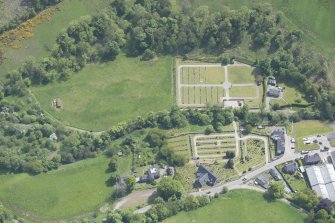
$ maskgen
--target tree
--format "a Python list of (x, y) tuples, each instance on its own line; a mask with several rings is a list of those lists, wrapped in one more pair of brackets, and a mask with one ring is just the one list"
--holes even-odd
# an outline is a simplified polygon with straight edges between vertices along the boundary
[(235, 152), (233, 151), (227, 151), (226, 153), (226, 157), (231, 159), (232, 158), (236, 157), (235, 156)]
[(246, 124), (245, 127), (245, 131), (244, 129), (245, 134), (250, 134), (252, 132), (252, 128), (253, 128), (250, 124)]
[(277, 199), (282, 198), (284, 197), (285, 189), (284, 191), (284, 186), (282, 182), (273, 182), (271, 183), (270, 184), (270, 188), (268, 190), (269, 195), (273, 198)]
[(108, 167), (111, 172), (115, 172), (117, 169), (117, 159), (114, 157), (113, 156), (108, 165)]
[(161, 196), (166, 202), (170, 197), (174, 196), (179, 199), (180, 199), (184, 192), (184, 189), (182, 185), (179, 181), (175, 180), (170, 177), (164, 177), (160, 182), (157, 188), (157, 192), (159, 196)]
[(272, 109), (275, 111), (280, 109), (280, 107), (279, 103), (275, 103), (274, 105), (273, 103)]
[(166, 136), (163, 132), (159, 130), (153, 129), (154, 130), (150, 130), (145, 139), (150, 145), (150, 147), (155, 148), (160, 148), (164, 145), (166, 137)]
[(234, 159), (229, 159), (226, 165), (228, 168), (233, 169), (234, 169)]
[(304, 189), (306, 190), (299, 191), (293, 195), (293, 201), (294, 203), (308, 211), (312, 209), (319, 203), (319, 199), (314, 191), (313, 191), (309, 189)]
[(154, 59), (156, 56), (155, 52), (149, 49), (146, 49), (143, 54), (141, 58), (141, 60), (146, 61)]
[(212, 127), (214, 126), (208, 126), (205, 130), (205, 134), (209, 135), (210, 134), (215, 132), (214, 128)]
[(127, 189), (128, 194), (129, 193), (132, 192), (135, 187), (136, 181), (135, 177), (134, 176), (130, 176), (126, 178), (125, 181)]
[(121, 217), (120, 213), (112, 211), (110, 211), (109, 213), (108, 211), (107, 217), (105, 222), (108, 223), (123, 223), (122, 219), (122, 215)]
[(329, 214), (331, 212), (333, 208), (332, 203), (332, 201), (327, 198), (323, 198), (325, 199), (321, 199), (319, 203), (316, 207), (315, 210), (318, 211), (322, 209), (326, 210)]
[(120, 176), (118, 176), (120, 175), (116, 173), (112, 173), (112, 174), (108, 180), (107, 183), (109, 186), (114, 186), (118, 181)]

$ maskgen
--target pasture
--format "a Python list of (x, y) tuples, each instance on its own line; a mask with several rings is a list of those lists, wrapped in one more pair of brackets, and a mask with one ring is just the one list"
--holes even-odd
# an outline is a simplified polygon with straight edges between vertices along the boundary
[[(109, 159), (103, 156), (99, 157), (82, 161), (72, 164), (62, 166), (57, 170), (52, 171), (35, 176), (31, 176), (27, 174), (4, 174), (0, 175), (0, 198), (3, 204), (15, 212), (19, 216), (29, 219), (35, 222), (65, 219), (98, 211), (99, 208), (106, 202), (110, 201), (110, 197), (114, 188), (106, 186), (106, 181), (110, 175), (107, 171)], [(123, 158), (119, 160), (119, 170), (122, 172), (130, 171), (130, 165), (131, 159), (127, 158)]]
[(33, 57), (37, 59), (43, 58), (49, 54), (52, 47), (55, 42), (56, 38), (62, 30), (63, 30), (68, 26), (69, 22), (73, 20), (89, 14), (93, 14), (105, 7), (108, 2), (107, 0), (94, 0), (90, 1), (76, 0), (65, 0), (56, 6), (58, 9), (53, 16), (50, 21), (47, 21), (40, 24), (33, 30), (33, 37), (19, 43), (19, 45), (22, 47), (18, 49), (13, 49), (9, 47), (4, 48), (5, 55), (6, 59), (4, 63), (0, 65), (0, 78), (3, 78), (5, 74), (9, 71), (16, 69), (21, 66), (22, 63), (28, 59)]
[[(152, 111), (161, 111), (165, 109), (169, 109), (173, 103), (172, 94), (171, 73), (172, 57), (160, 57), (157, 61), (151, 62), (143, 62), (136, 58), (129, 58), (124, 55), (120, 55), (113, 61), (101, 64), (95, 64), (89, 65), (77, 73), (73, 74), (71, 78), (66, 82), (54, 83), (44, 86), (40, 86), (32, 88), (32, 92), (40, 103), (43, 109), (60, 121), (65, 124), (84, 129), (97, 131), (107, 129), (120, 122), (127, 121), (138, 116), (147, 114)], [(51, 105), (51, 101), (55, 98), (60, 98), (63, 102), (63, 110), (56, 109)]]
[(221, 195), (218, 199), (213, 200), (209, 205), (190, 212), (182, 212), (164, 221), (164, 223), (177, 223), (181, 222), (186, 223), (201, 223), (206, 222), (219, 223), (223, 222), (236, 223), (258, 223), (281, 222), (300, 223), (304, 223), (304, 220), (307, 216), (303, 213), (288, 205), (280, 201), (269, 202), (264, 199), (261, 193), (249, 190), (235, 190), (229, 192), (225, 195)]

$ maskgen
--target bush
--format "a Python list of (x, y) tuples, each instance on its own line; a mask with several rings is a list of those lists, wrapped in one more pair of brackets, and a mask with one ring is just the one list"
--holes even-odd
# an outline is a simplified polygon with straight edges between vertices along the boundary
[(223, 194), (229, 193), (227, 192), (229, 191), (228, 188), (225, 186), (224, 186), (221, 192)]
[(141, 58), (141, 60), (146, 61), (154, 59), (156, 56), (155, 52), (149, 49), (146, 49)]

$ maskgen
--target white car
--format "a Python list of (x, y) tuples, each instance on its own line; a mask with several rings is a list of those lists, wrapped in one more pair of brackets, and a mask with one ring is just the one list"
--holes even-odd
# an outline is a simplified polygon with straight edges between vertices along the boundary
[(295, 143), (295, 139), (293, 137), (291, 140), (291, 143)]

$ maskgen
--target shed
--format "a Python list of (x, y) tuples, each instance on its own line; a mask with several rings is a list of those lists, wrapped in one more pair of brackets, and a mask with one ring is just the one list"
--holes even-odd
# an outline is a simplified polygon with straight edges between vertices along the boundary
[(62, 102), (60, 98), (56, 98), (55, 101), (55, 107), (58, 108), (62, 108), (63, 106)]

